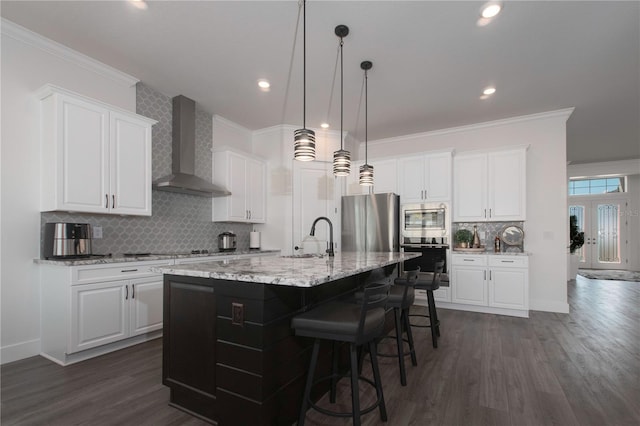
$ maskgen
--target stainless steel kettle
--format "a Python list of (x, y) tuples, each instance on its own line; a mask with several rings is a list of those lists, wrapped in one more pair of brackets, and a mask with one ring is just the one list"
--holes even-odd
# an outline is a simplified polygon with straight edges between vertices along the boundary
[(218, 249), (221, 251), (232, 251), (236, 250), (237, 243), (236, 240), (236, 234), (230, 231), (222, 233), (218, 235)]

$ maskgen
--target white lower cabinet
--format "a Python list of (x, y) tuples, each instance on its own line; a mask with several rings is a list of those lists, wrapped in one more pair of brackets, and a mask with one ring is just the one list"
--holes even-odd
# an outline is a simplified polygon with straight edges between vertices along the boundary
[(162, 275), (155, 275), (151, 277), (124, 281), (113, 281), (101, 283), (76, 285), (71, 287), (71, 344), (68, 353), (72, 353), (162, 329), (162, 303), (163, 281)]
[(102, 264), (80, 266), (70, 266), (45, 264), (40, 265), (41, 281), (41, 355), (63, 365), (83, 360), (160, 336), (162, 331), (163, 275), (149, 271), (153, 267), (173, 264), (173, 259), (152, 261)]
[(492, 255), (475, 255), (453, 254), (450, 276), (451, 303), (462, 309), (466, 306), (472, 306), (474, 311), (507, 314), (512, 314), (518, 316), (528, 316), (529, 303), (528, 274), (528, 256)]

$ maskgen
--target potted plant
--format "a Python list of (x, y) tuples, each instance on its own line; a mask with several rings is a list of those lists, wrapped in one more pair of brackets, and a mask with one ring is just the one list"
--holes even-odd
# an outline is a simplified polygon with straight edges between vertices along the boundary
[(575, 279), (576, 277), (580, 260), (580, 254), (578, 251), (584, 244), (584, 232), (580, 231), (578, 225), (578, 219), (576, 215), (570, 215), (570, 243), (569, 250), (570, 254), (569, 259), (569, 275), (568, 279)]
[(467, 248), (472, 240), (472, 233), (470, 230), (466, 229), (461, 229), (457, 230), (454, 236), (457, 247), (463, 248)]

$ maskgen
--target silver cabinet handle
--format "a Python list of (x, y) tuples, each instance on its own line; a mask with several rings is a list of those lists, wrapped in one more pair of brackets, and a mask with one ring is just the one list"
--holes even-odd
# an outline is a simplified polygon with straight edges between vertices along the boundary
[(115, 195), (112, 195), (112, 208), (115, 208)]
[(108, 203), (108, 194), (105, 194), (105, 208), (108, 208), (109, 204)]
[(137, 267), (136, 269), (129, 269), (121, 270), (121, 272), (134, 272), (138, 271)]
[(485, 219), (487, 216), (486, 212), (487, 213), (486, 209), (484, 209), (484, 210), (484, 215)]
[(136, 298), (135, 297), (135, 286), (136, 285), (132, 284), (132, 299)]
[(128, 286), (125, 286), (126, 292), (125, 300), (128, 300)]
[(491, 218), (492, 214), (492, 210), (490, 207), (489, 212), (489, 218)]
[(484, 279), (485, 281), (487, 277), (486, 276), (486, 269), (484, 272)]
[(492, 272), (490, 269), (489, 274), (489, 280), (492, 280)]
[(473, 259), (463, 259), (463, 261), (467, 261), (471, 262), (475, 260)]
[(501, 260), (501, 263), (514, 263), (514, 261), (512, 260)]

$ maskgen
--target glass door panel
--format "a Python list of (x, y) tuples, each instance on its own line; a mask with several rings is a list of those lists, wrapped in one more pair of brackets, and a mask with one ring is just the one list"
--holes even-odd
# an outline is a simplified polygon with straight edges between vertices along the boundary
[(580, 256), (579, 268), (594, 269), (626, 269), (626, 263), (626, 242), (624, 237), (626, 230), (626, 224), (620, 217), (623, 206), (626, 200), (609, 200), (586, 201), (581, 203), (572, 203), (569, 207), (569, 214), (577, 216), (577, 223), (580, 231), (584, 231), (584, 245), (578, 252)]

